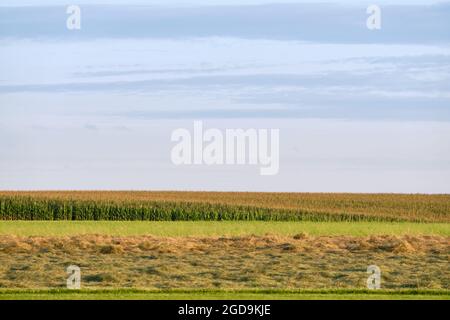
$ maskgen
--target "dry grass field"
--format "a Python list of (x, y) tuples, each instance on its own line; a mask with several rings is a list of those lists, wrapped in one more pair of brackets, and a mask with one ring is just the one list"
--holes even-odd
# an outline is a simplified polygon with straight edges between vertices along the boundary
[(84, 288), (135, 288), (158, 289), (318, 289), (346, 288), (361, 289), (366, 288), (367, 266), (374, 264), (382, 269), (383, 289), (449, 289), (449, 259), (450, 245), (447, 237), (433, 236), (384, 236), (356, 237), (346, 236), (334, 237), (299, 234), (292, 237), (278, 236), (212, 237), (162, 237), (140, 236), (117, 237), (100, 235), (61, 237), (32, 237), (0, 236), (0, 288), (65, 288), (66, 270), (67, 265), (76, 264), (82, 269), (82, 283)]

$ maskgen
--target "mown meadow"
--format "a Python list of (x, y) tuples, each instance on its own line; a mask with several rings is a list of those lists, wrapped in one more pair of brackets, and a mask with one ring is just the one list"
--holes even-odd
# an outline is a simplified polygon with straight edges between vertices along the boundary
[[(169, 192), (71, 191), (21, 192), (0, 191), (0, 299), (90, 299), (163, 299), (192, 297), (209, 299), (318, 299), (323, 298), (372, 299), (449, 299), (450, 271), (448, 267), (450, 224), (450, 195), (392, 194), (264, 193), (224, 192)], [(65, 289), (67, 276), (66, 269), (71, 264), (81, 268), (81, 290), (76, 292)], [(367, 291), (368, 265), (377, 265), (382, 272), (381, 290)]]
[(436, 236), (371, 236), (363, 237), (341, 236), (313, 236), (299, 234), (294, 236), (273, 235), (269, 236), (209, 237), (176, 237), (81, 235), (57, 237), (36, 236), (24, 237), (12, 235), (0, 236), (0, 289), (35, 289), (66, 288), (66, 268), (70, 265), (78, 265), (82, 271), (82, 288), (87, 289), (131, 289), (170, 290), (174, 289), (207, 290), (215, 289), (230, 290), (246, 290), (269, 289), (279, 290), (320, 289), (366, 289), (367, 267), (374, 264), (382, 269), (382, 288), (392, 290), (414, 289), (419, 290), (449, 290), (448, 252), (449, 248), (448, 237)]

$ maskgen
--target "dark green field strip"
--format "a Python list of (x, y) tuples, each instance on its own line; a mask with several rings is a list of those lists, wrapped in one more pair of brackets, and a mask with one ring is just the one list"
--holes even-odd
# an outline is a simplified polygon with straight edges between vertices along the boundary
[(275, 290), (271, 289), (241, 290), (201, 290), (197, 289), (191, 290), (167, 290), (123, 289), (92, 289), (88, 290), (84, 289), (80, 290), (56, 289), (28, 290), (20, 290), (0, 289), (0, 300), (5, 299), (24, 299), (28, 300), (35, 299), (58, 299), (56, 300), (82, 299), (86, 300), (93, 299), (105, 299), (109, 300), (130, 299), (163, 299), (167, 300), (190, 299), (217, 299), (221, 300), (240, 299), (262, 299), (269, 300), (284, 299), (282, 300), (295, 299), (365, 299), (407, 299), (422, 300), (433, 299), (446, 300), (450, 299), (450, 291), (444, 290), (363, 290), (341, 289), (315, 290)]
[(421, 214), (399, 214), (395, 211), (386, 210), (382, 205), (378, 212), (374, 206), (361, 207), (360, 202), (355, 202), (355, 208), (337, 209), (328, 209), (319, 205), (315, 208), (288, 208), (278, 208), (271, 205), (264, 206), (231, 204), (230, 203), (174, 201), (158, 200), (149, 201), (125, 200), (90, 200), (22, 195), (18, 194), (2, 194), (0, 198), (0, 220), (100, 220), (123, 221), (127, 220), (156, 221), (224, 221), (302, 221), (333, 222), (373, 221), (398, 222), (406, 221), (415, 222), (448, 222), (450, 216), (446, 211), (447, 203), (442, 201), (434, 203), (433, 198), (429, 199), (429, 212), (422, 208)]
[(167, 294), (186, 293), (190, 294), (219, 293), (237, 294), (242, 293), (269, 294), (279, 294), (283, 293), (292, 294), (309, 294), (313, 293), (318, 294), (396, 294), (419, 295), (450, 295), (450, 290), (436, 289), (398, 289), (394, 290), (382, 289), (375, 290), (365, 289), (338, 289), (334, 288), (322, 289), (274, 289), (270, 288), (248, 289), (241, 289), (237, 290), (229, 289), (200, 289), (196, 288), (174, 289), (166, 289), (112, 288), (102, 288), (98, 289), (82, 289), (78, 290), (66, 289), (0, 289), (0, 294), (11, 293), (38, 293), (63, 294), (84, 293), (88, 294), (109, 293), (162, 293)]

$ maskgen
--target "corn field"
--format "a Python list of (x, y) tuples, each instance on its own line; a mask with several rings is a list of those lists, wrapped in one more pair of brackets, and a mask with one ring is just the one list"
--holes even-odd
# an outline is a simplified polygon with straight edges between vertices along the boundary
[(137, 220), (160, 221), (189, 221), (208, 220), (212, 221), (231, 220), (291, 221), (383, 221), (450, 222), (450, 195), (414, 195), (340, 194), (261, 193), (147, 192), (77, 192), (0, 192), (0, 220)]

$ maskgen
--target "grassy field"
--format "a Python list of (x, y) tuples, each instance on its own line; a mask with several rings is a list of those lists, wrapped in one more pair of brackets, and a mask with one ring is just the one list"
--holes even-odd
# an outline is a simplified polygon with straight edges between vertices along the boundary
[[(171, 192), (0, 192), (0, 299), (450, 299), (450, 195), (260, 193)], [(78, 265), (81, 270), (82, 291), (65, 290), (68, 265)], [(369, 265), (377, 265), (381, 270), (381, 290), (365, 291)]]
[(220, 290), (184, 291), (171, 290), (171, 291), (132, 290), (81, 290), (77, 291), (69, 290), (0, 290), (0, 299), (7, 300), (97, 300), (105, 299), (106, 300), (118, 300), (122, 299), (131, 300), (228, 300), (318, 300), (326, 299), (341, 300), (449, 300), (450, 296), (447, 291), (431, 290), (405, 290), (399, 291), (379, 290), (375, 291), (363, 290), (280, 290), (255, 290), (233, 291)]
[(277, 221), (391, 221), (438, 222), (450, 222), (450, 195), (390, 194), (343, 194), (279, 193), (187, 192), (82, 192), (69, 191), (65, 192), (0, 192), (0, 219), (5, 220), (151, 220), (155, 221), (168, 220), (254, 220)]
[(388, 235), (427, 235), (450, 236), (450, 224), (446, 223), (376, 222), (311, 222), (307, 221), (301, 222), (229, 221), (106, 221), (0, 221), (0, 235), (33, 236), (64, 236), (97, 234), (119, 236), (132, 236), (147, 235), (173, 237), (204, 236), (220, 236), (277, 235), (293, 236), (299, 234), (338, 236), (346, 235), (353, 236)]

